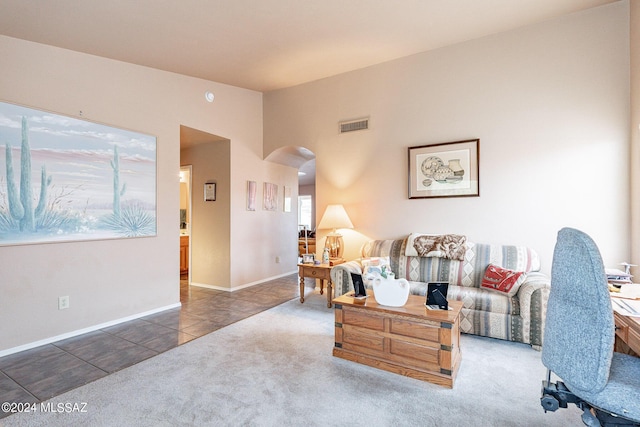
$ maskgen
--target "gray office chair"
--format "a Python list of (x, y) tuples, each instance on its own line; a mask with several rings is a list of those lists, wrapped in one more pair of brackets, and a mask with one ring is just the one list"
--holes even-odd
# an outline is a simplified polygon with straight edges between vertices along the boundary
[[(615, 328), (611, 303), (603, 264), (598, 248), (589, 236), (575, 229), (563, 228), (558, 234), (553, 256), (550, 293), (549, 297), (542, 353), (542, 361), (547, 369), (547, 379), (543, 382), (541, 404), (545, 410), (554, 411), (561, 407), (566, 408), (568, 403), (576, 404), (583, 411), (582, 420), (587, 426), (604, 426), (640, 425), (640, 358), (614, 352)], [(563, 381), (551, 382), (551, 371)]]

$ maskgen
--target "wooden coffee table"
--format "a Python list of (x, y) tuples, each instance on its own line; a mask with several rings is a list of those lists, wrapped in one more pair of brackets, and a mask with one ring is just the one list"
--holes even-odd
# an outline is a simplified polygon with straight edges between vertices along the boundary
[(449, 301), (450, 311), (427, 309), (424, 304), (425, 297), (411, 295), (404, 307), (388, 307), (377, 304), (372, 291), (368, 289), (369, 297), (364, 300), (357, 300), (350, 296), (344, 295), (334, 299), (335, 309), (335, 345), (333, 351), (334, 356), (421, 380), (452, 388), (461, 361), (459, 321), (462, 301)]

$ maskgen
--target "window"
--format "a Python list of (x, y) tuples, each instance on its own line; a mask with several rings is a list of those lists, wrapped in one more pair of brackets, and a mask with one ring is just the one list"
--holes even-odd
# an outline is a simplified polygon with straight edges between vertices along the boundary
[(309, 195), (300, 195), (298, 198), (298, 223), (300, 226), (305, 225), (307, 228), (307, 230), (314, 230), (311, 223), (312, 215), (312, 197)]

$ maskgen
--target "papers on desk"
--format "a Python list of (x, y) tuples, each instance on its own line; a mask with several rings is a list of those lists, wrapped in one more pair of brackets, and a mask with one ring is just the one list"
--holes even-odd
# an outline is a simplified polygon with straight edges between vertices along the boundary
[(640, 299), (640, 284), (634, 283), (625, 284), (619, 285), (614, 287), (610, 286), (611, 296), (614, 297), (629, 299)]
[(610, 292), (613, 309), (622, 315), (636, 317), (640, 317), (640, 284), (634, 283), (630, 283), (626, 284), (622, 284), (618, 290), (617, 287), (615, 292)]
[(613, 297), (611, 298), (613, 310), (620, 314), (626, 316), (636, 317), (640, 317), (640, 300), (625, 299), (621, 298)]

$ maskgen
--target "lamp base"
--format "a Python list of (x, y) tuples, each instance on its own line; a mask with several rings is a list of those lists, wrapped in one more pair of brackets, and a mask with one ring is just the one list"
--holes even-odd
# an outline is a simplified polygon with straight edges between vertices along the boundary
[(342, 258), (343, 253), (344, 245), (343, 239), (341, 235), (337, 233), (332, 233), (326, 236), (325, 247), (329, 249), (329, 255), (330, 259)]
[(330, 258), (329, 266), (333, 266), (344, 263), (346, 261), (342, 258)]

